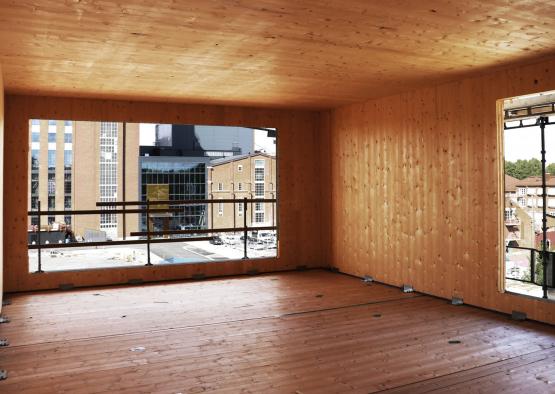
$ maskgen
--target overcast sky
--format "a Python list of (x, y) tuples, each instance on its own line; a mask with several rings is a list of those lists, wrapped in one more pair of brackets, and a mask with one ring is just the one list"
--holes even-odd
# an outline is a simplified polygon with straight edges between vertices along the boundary
[[(505, 138), (504, 143), (505, 159), (509, 161), (515, 161), (519, 159), (528, 160), (532, 158), (536, 158), (541, 160), (541, 136), (539, 127), (524, 128), (511, 130), (505, 130), (504, 134)], [(545, 129), (546, 145), (546, 158), (547, 164), (551, 163), (555, 163), (555, 125), (547, 125)]]

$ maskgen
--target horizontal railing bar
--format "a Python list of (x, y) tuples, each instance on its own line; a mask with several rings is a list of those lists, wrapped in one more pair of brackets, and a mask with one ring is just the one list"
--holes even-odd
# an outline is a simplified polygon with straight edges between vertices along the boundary
[[(232, 228), (210, 229), (201, 229), (179, 230), (164, 230), (153, 232), (142, 231), (140, 232), (131, 232), (130, 235), (133, 236), (145, 236), (150, 234), (152, 236), (160, 235), (183, 234), (202, 234), (211, 233), (238, 232), (242, 232), (246, 230), (243, 226), (238, 228)], [(277, 230), (277, 226), (261, 226), (259, 227), (249, 227), (245, 228), (249, 231), (270, 230)]]
[[(34, 216), (65, 215), (78, 215), (101, 214), (117, 214), (130, 213), (128, 214), (137, 213), (146, 213), (147, 209), (116, 209), (100, 210), (94, 209), (96, 210), (67, 210), (61, 211), (57, 210), (47, 211), (28, 211), (28, 216)], [(179, 212), (183, 209), (177, 208), (157, 208), (148, 210), (151, 213), (168, 213)]]
[(513, 249), (530, 250), (536, 250), (538, 249), (528, 247), (512, 246), (507, 246), (505, 247), (509, 249)]
[[(537, 284), (536, 283), (531, 281), (532, 280), (528, 280), (522, 279), (509, 277), (505, 277), (505, 279), (513, 280), (525, 283), (529, 283), (537, 285)], [(538, 285), (538, 286), (542, 286), (540, 285)]]
[[(512, 246), (506, 246), (506, 248), (511, 249), (529, 250), (533, 250), (537, 252), (542, 253), (542, 251), (541, 249), (537, 249), (528, 247)], [(549, 254), (551, 253), (555, 253), (554, 251), (547, 251), (545, 252)]]
[[(506, 124), (507, 122), (511, 122), (511, 120), (505, 120), (504, 126), (504, 130), (508, 130), (524, 128), (533, 127), (539, 127), (539, 124), (520, 124), (516, 126), (507, 126)], [(555, 124), (555, 122), (549, 122), (549, 121), (544, 124), (549, 125)], [(540, 117), (541, 115), (539, 114), (538, 115), (534, 115), (531, 117)], [(512, 121), (518, 121), (518, 119), (514, 120)]]
[[(69, 243), (60, 243), (42, 244), (40, 245), (36, 244), (32, 244), (28, 245), (28, 249), (41, 249), (64, 248), (81, 247), (104, 246), (109, 246), (141, 244), (147, 244), (146, 240), (123, 240), (121, 241), (107, 241), (91, 242)], [(212, 235), (207, 237), (195, 237), (175, 238), (155, 239), (151, 239), (149, 243), (159, 243), (178, 242), (201, 241), (209, 240), (213, 239)]]
[[(177, 205), (200, 204), (223, 203), (244, 203), (245, 199), (194, 199), (192, 200), (158, 200), (149, 202), (150, 205)], [(147, 205), (147, 201), (122, 201), (118, 202), (97, 202), (96, 206), (100, 207), (113, 206), (118, 206)], [(246, 199), (247, 203), (254, 203), (258, 202), (273, 203), (277, 202), (277, 199), (253, 198), (255, 199)]]

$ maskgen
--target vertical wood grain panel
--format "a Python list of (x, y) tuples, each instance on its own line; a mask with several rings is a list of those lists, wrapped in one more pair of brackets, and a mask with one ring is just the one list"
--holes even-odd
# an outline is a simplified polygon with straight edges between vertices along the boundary
[[(5, 195), (6, 203), (4, 240), (9, 247), (3, 252), (6, 262), (5, 282), (7, 291), (55, 288), (61, 283), (73, 283), (78, 286), (127, 282), (130, 278), (141, 278), (146, 281), (188, 278), (201, 271), (207, 276), (242, 274), (254, 268), (261, 272), (293, 269), (300, 265), (311, 267), (327, 266), (322, 253), (322, 236), (326, 236), (326, 232), (321, 230), (327, 220), (318, 197), (321, 193), (320, 143), (323, 135), (320, 131), (321, 119), (319, 112), (161, 103), (21, 96), (9, 95), (6, 100), (6, 166), (4, 174), (10, 187)], [(265, 127), (278, 127), (279, 200), (280, 249), (278, 259), (260, 259), (256, 260), (148, 267), (118, 268), (103, 270), (63, 272), (40, 274), (28, 274), (26, 218), (28, 183), (27, 179), (28, 153), (28, 122), (29, 118), (171, 123)]]
[(2, 303), (4, 287), (3, 284), (3, 251), (4, 243), (3, 245), (4, 219), (3, 211), (4, 189), (4, 178), (3, 174), (4, 160), (3, 148), (4, 144), (4, 89), (2, 67), (0, 64), (0, 168), (3, 168), (0, 172), (0, 223), (2, 223), (2, 227), (0, 229), (0, 312), (2, 309)]
[(500, 152), (497, 139), (496, 100), (505, 98), (555, 89), (555, 60), (551, 59), (539, 63), (374, 100), (333, 110), (331, 117), (331, 219), (331, 264), (345, 272), (360, 276), (368, 274), (383, 282), (399, 286), (404, 283), (412, 283), (416, 290), (443, 297), (461, 296), (467, 303), (500, 311), (523, 310), (533, 319), (555, 323), (555, 303), (536, 300), (499, 292), (498, 285), (500, 255), (503, 251), (499, 236), (500, 216), (499, 182)]

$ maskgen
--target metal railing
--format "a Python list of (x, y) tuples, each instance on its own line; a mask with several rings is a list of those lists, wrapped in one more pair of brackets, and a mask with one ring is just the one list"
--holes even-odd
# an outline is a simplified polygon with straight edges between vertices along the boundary
[[(28, 211), (28, 216), (37, 218), (36, 232), (36, 243), (27, 244), (29, 249), (38, 251), (38, 266), (37, 273), (42, 273), (41, 251), (44, 249), (126, 245), (147, 244), (147, 261), (146, 266), (152, 266), (150, 248), (151, 244), (156, 243), (183, 242), (213, 240), (215, 235), (189, 237), (183, 238), (154, 238), (159, 236), (176, 235), (192, 235), (237, 232), (243, 232), (244, 255), (242, 259), (248, 259), (248, 231), (277, 230), (277, 226), (247, 226), (247, 219), (248, 204), (259, 203), (277, 203), (277, 199), (255, 198), (244, 198), (242, 199), (214, 199), (135, 201), (111, 202), (97, 202), (96, 207), (108, 207), (112, 209), (72, 210), (55, 211), (51, 210), (41, 211), (41, 201), (37, 201), (37, 210)], [(41, 243), (41, 216), (47, 216), (62, 215), (67, 216), (100, 214), (146, 214), (146, 231), (138, 231), (130, 232), (130, 236), (144, 236), (145, 239), (85, 242), (53, 243)], [(189, 205), (209, 204), (226, 203), (243, 204), (243, 226), (239, 227), (151, 231), (151, 215), (157, 213), (180, 213), (185, 207), (174, 207), (178, 205), (182, 206)], [(167, 205), (167, 208), (153, 208), (153, 206)], [(142, 206), (145, 208), (125, 208), (129, 206)]]
[(545, 254), (547, 258), (542, 260), (542, 264), (546, 265), (545, 273), (546, 273), (540, 283), (538, 283), (536, 273), (536, 257), (542, 255), (542, 251), (534, 248), (514, 246), (506, 246), (506, 253), (509, 253), (509, 249), (524, 250), (529, 251), (530, 269), (530, 275), (529, 279), (527, 278), (507, 276), (507, 272), (505, 272), (505, 278), (508, 279), (541, 286), (545, 289), (555, 287), (555, 252), (547, 251)]

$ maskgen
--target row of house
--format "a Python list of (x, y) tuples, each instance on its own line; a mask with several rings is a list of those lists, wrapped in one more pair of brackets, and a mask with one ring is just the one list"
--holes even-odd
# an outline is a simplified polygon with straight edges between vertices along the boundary
[[(521, 180), (505, 174), (505, 215), (504, 219), (505, 227), (505, 239), (507, 244), (526, 247), (539, 247), (542, 239), (543, 199), (542, 176), (531, 176)], [(555, 175), (546, 175), (546, 191), (547, 213), (551, 215), (555, 215)], [(555, 245), (555, 219), (548, 217), (547, 222), (548, 232), (547, 236), (549, 248)]]

